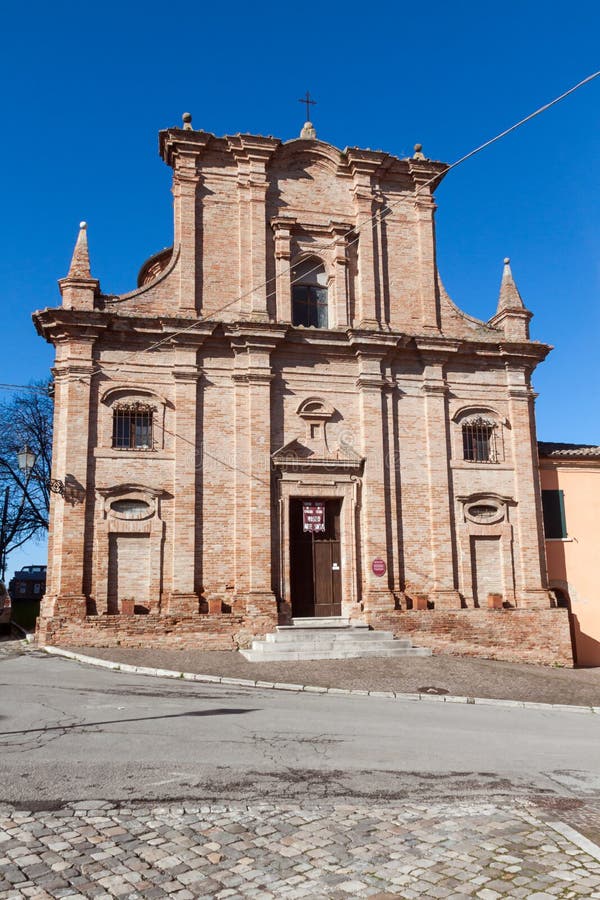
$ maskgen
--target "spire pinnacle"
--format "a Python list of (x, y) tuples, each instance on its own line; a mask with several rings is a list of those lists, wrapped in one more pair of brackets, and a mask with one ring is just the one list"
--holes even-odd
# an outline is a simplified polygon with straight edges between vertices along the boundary
[(80, 222), (80, 228), (67, 276), (58, 281), (64, 307), (74, 309), (93, 309), (94, 299), (100, 290), (99, 281), (91, 276), (87, 236), (87, 226), (86, 222)]
[(497, 310), (494, 316), (489, 320), (489, 324), (500, 329), (509, 340), (522, 341), (529, 341), (529, 322), (532, 317), (532, 313), (526, 309), (512, 275), (509, 258), (505, 258)]
[(87, 235), (87, 222), (81, 222), (79, 232), (75, 246), (69, 270), (67, 275), (67, 279), (85, 280), (92, 280), (90, 265)]
[(504, 311), (524, 310), (525, 307), (517, 287), (514, 280), (510, 266), (510, 260), (507, 256), (504, 260), (504, 266), (499, 296), (498, 306), (496, 315)]

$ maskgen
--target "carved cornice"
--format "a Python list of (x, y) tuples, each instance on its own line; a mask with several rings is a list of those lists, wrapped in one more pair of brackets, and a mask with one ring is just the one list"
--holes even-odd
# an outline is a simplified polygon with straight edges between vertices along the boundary
[(195, 383), (201, 378), (203, 373), (197, 368), (181, 366), (182, 367), (176, 367), (172, 370), (171, 374), (174, 380), (178, 382), (189, 383)]
[(249, 370), (245, 371), (239, 370), (233, 372), (231, 375), (232, 380), (237, 383), (243, 383), (261, 385), (268, 385), (273, 380), (274, 376), (271, 372), (260, 372)]
[(159, 131), (159, 152), (163, 160), (169, 165), (175, 168), (177, 161), (184, 155), (200, 157), (211, 142), (217, 140), (213, 134), (201, 131), (173, 128)]
[(445, 395), (448, 393), (449, 389), (448, 385), (444, 382), (427, 382), (427, 381), (422, 384), (421, 389), (425, 394), (438, 395)]
[(288, 327), (269, 323), (245, 322), (239, 322), (229, 325), (225, 325), (223, 329), (224, 335), (229, 341), (233, 349), (237, 353), (249, 350), (259, 350), (270, 351), (276, 348), (286, 335)]
[(228, 148), (238, 166), (238, 185), (242, 187), (247, 186), (259, 188), (266, 187), (266, 167), (276, 149), (280, 145), (280, 141), (274, 138), (268, 138), (245, 134), (226, 137)]

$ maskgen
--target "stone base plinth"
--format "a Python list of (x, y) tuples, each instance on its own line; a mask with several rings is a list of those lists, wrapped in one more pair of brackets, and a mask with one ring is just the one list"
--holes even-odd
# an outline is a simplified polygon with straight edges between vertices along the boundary
[(41, 602), (40, 614), (47, 617), (56, 616), (62, 616), (75, 619), (83, 619), (87, 614), (87, 598), (82, 594), (70, 594), (50, 595), (46, 594)]
[(429, 599), (433, 602), (435, 609), (461, 609), (462, 604), (459, 592), (455, 590), (435, 590), (430, 593)]
[(518, 593), (516, 604), (519, 608), (526, 609), (549, 609), (551, 606), (551, 600), (548, 590), (526, 590)]
[(368, 614), (375, 614), (380, 612), (384, 613), (389, 612), (394, 610), (396, 605), (396, 599), (392, 591), (387, 590), (370, 590), (365, 593), (363, 604), (364, 612)]
[(275, 596), (272, 592), (265, 592), (251, 591), (242, 595), (238, 595), (238, 603), (243, 604), (247, 618), (256, 616), (272, 618), (275, 623), (277, 620), (277, 604)]
[(164, 615), (185, 616), (199, 614), (199, 599), (196, 593), (181, 593), (173, 592), (163, 603), (162, 611)]

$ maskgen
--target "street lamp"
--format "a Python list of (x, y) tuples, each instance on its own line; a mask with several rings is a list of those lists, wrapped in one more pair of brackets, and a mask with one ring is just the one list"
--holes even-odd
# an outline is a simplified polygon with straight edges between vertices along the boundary
[(26, 443), (17, 454), (17, 457), (19, 469), (27, 475), (30, 475), (34, 467), (37, 457)]
[[(34, 466), (37, 458), (34, 452), (29, 448), (26, 443), (17, 454), (18, 465), (20, 470), (27, 476), (27, 482), (32, 475)], [(64, 497), (65, 493), (65, 484), (59, 479), (48, 479), (47, 484), (51, 492), (59, 494)]]

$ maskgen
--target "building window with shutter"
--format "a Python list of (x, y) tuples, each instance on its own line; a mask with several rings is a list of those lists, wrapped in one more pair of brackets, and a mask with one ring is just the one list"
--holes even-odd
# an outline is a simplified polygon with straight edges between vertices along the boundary
[(542, 490), (542, 499), (544, 530), (546, 539), (567, 539), (567, 532), (564, 505), (564, 492), (561, 490)]
[(153, 420), (154, 408), (145, 403), (136, 402), (132, 403), (121, 403), (113, 408), (113, 435), (112, 446), (116, 449), (149, 450), (153, 449)]

